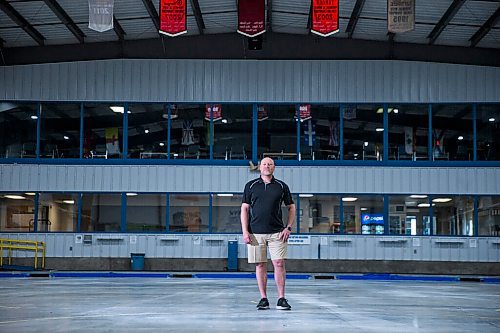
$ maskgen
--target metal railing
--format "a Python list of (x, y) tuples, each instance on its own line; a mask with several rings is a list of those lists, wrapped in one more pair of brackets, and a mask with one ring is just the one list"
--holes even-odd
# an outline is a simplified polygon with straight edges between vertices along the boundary
[(38, 257), (39, 251), (41, 254), (41, 263), (40, 268), (45, 268), (45, 259), (46, 247), (44, 242), (7, 239), (0, 238), (0, 267), (3, 267), (3, 262), (4, 250), (8, 250), (8, 264), (11, 265), (12, 264), (13, 250), (23, 250), (34, 251), (34, 268), (38, 270)]

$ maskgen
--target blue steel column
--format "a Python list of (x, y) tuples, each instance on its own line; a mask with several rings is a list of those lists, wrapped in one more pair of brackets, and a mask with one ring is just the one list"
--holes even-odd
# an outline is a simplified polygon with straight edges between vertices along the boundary
[(296, 142), (296, 154), (297, 152), (296, 159), (299, 160), (300, 160), (300, 156), (301, 152), (300, 147), (300, 132), (301, 128), (300, 113), (300, 105), (298, 104), (296, 104), (296, 111), (295, 109), (296, 115), (296, 137), (297, 135)]
[(209, 219), (208, 232), (211, 233), (212, 233), (212, 212), (213, 206), (212, 208), (213, 202), (213, 193), (210, 192), (209, 195), (209, 214)]
[(384, 219), (384, 234), (390, 234), (389, 225), (389, 197), (386, 193), (385, 195), (383, 195)]
[(168, 234), (170, 231), (170, 215), (169, 217), (170, 209), (170, 193), (166, 193), (166, 211), (165, 226), (165, 230)]
[(214, 133), (213, 122), (213, 104), (210, 105), (210, 109), (209, 134), (209, 160), (213, 160), (213, 137)]
[(339, 155), (339, 160), (343, 160), (343, 118), (344, 108), (344, 104), (341, 104), (340, 106), (339, 125), (339, 133), (340, 139), (339, 146), (340, 144)]
[(82, 197), (82, 193), (78, 193), (77, 208), (77, 221), (76, 232), (80, 232), (81, 230), (82, 211), (82, 204), (83, 202)]
[(84, 104), (82, 103), (80, 103), (80, 129), (79, 148), (79, 158), (82, 159), (83, 157), (83, 151), (84, 131)]
[(473, 161), (476, 161), (477, 159), (477, 115), (477, 105), (475, 102), (473, 105), (473, 149)]
[(42, 108), (41, 103), (38, 103), (37, 110), (37, 118), (36, 137), (36, 159), (39, 159), (40, 157), (40, 151), (41, 137), (40, 139), (41, 131), (41, 124)]
[(128, 103), (124, 103), (123, 126), (123, 152), (122, 159), (127, 159), (128, 151)]
[(434, 218), (434, 214), (433, 210), (432, 203), (433, 196), (429, 195), (428, 200), (429, 205), (429, 210), (430, 226), (429, 224), (430, 236), (435, 235), (435, 232), (433, 224)]
[(165, 106), (167, 109), (168, 116), (167, 121), (167, 159), (170, 159), (171, 146), (170, 148), (171, 140), (170, 138), (171, 134), (171, 111), (172, 107), (170, 103)]
[(126, 231), (126, 220), (127, 200), (126, 193), (121, 193), (121, 217), (120, 232), (125, 233)]
[(428, 107), (428, 160), (431, 161), (433, 160), (433, 140), (432, 121), (432, 104), (429, 104)]
[(300, 233), (300, 201), (300, 197), (297, 193), (296, 198), (296, 232), (299, 233)]
[(38, 232), (38, 211), (39, 199), (39, 195), (38, 191), (35, 195), (34, 206), (35, 207), (34, 212), (34, 219), (33, 230), (34, 232)]
[(344, 218), (344, 209), (343, 205), (342, 196), (338, 197), (340, 198), (339, 211), (340, 209), (339, 215), (340, 213), (340, 226), (339, 231), (340, 229), (340, 234), (344, 234), (345, 233)]
[(258, 160), (257, 147), (257, 135), (258, 131), (257, 110), (257, 104), (255, 103), (253, 104), (252, 115), (252, 159), (253, 163), (257, 164)]
[(388, 148), (389, 150), (388, 135), (389, 130), (388, 127), (388, 104), (384, 104), (383, 106), (384, 110), (383, 115), (383, 129), (384, 127), (383, 136), (383, 161), (387, 161), (388, 159)]

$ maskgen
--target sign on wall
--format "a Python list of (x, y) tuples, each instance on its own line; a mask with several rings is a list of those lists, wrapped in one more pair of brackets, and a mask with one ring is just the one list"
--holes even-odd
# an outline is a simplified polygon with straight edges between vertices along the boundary
[(173, 37), (178, 36), (182, 34), (187, 33), (187, 21), (186, 0), (160, 0), (160, 12), (159, 16), (160, 20), (160, 27), (159, 32), (168, 36)]

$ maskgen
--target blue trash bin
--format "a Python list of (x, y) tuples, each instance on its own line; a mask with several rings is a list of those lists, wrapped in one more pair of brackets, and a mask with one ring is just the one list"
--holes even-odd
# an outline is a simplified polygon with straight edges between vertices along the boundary
[(131, 269), (134, 271), (140, 271), (144, 270), (144, 260), (145, 254), (143, 253), (131, 253)]

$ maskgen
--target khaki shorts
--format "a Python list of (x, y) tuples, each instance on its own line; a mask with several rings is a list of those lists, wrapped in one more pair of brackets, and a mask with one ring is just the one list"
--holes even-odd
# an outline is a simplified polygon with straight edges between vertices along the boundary
[(282, 259), (287, 259), (287, 247), (288, 243), (283, 241), (279, 239), (279, 233), (274, 233), (272, 234), (250, 234), (251, 244), (247, 244), (248, 254), (248, 263), (260, 263), (267, 262), (267, 249), (269, 246), (269, 249), (271, 260)]

